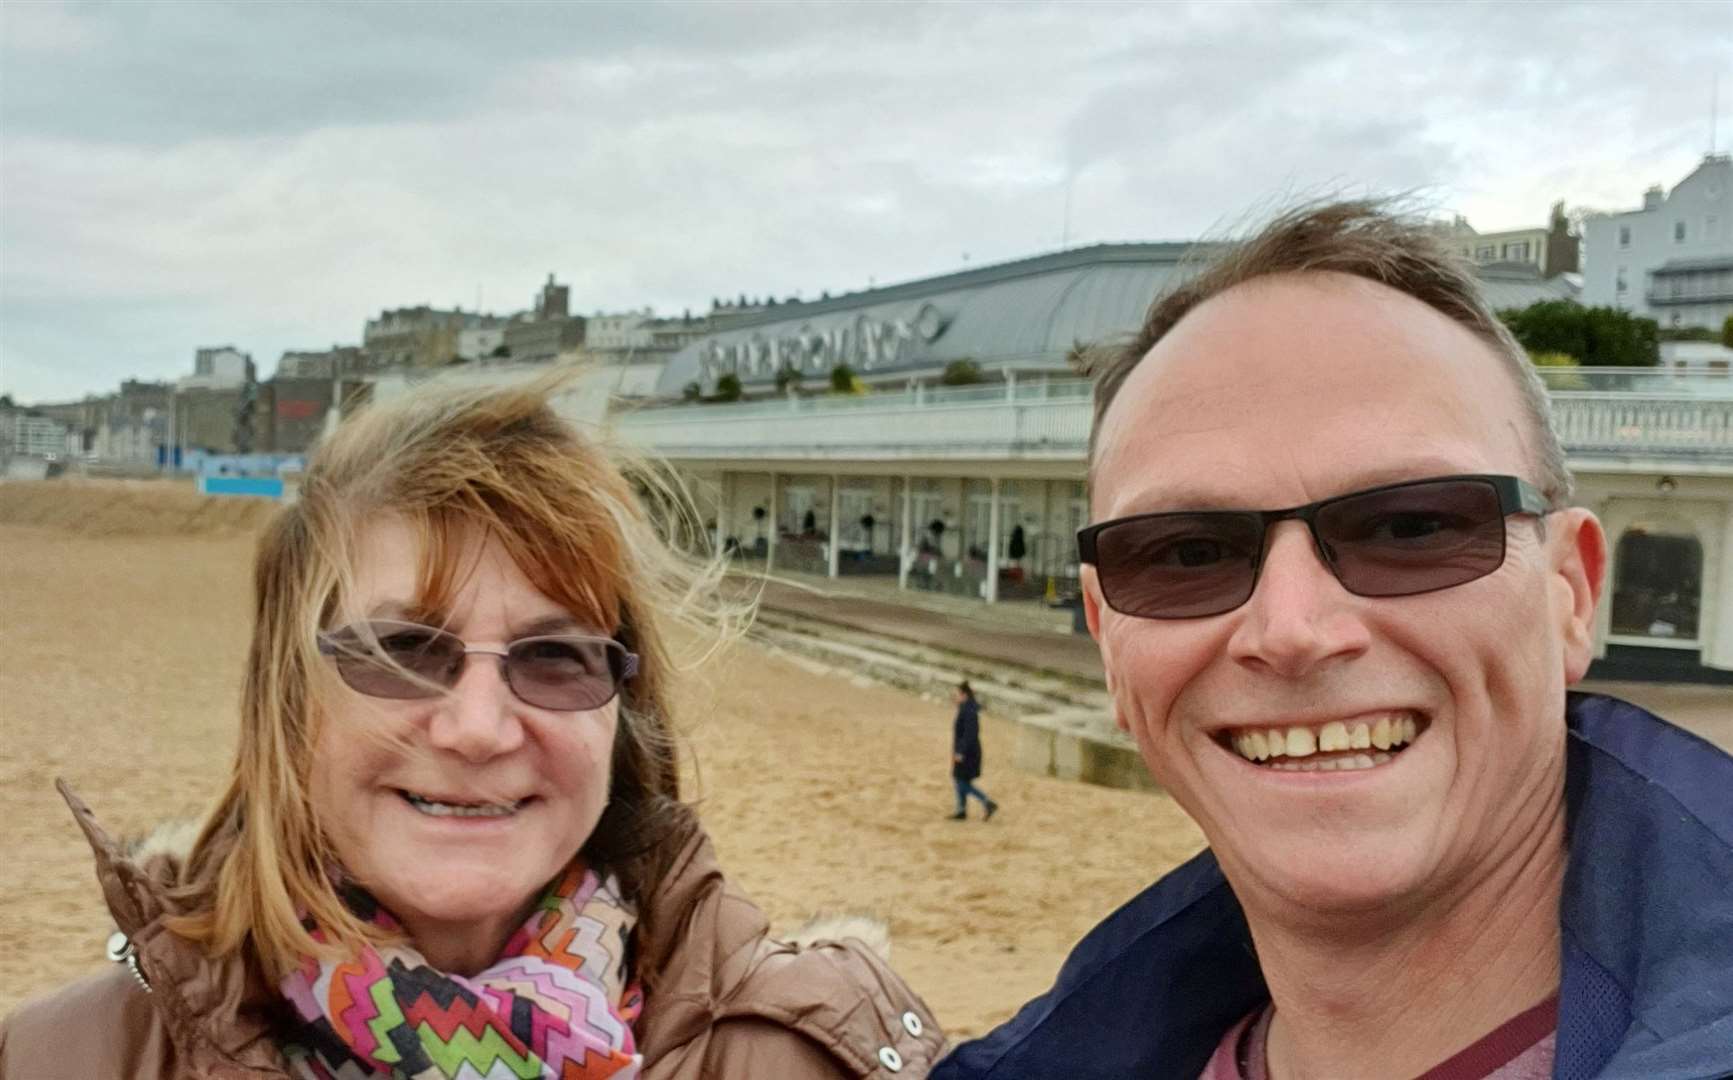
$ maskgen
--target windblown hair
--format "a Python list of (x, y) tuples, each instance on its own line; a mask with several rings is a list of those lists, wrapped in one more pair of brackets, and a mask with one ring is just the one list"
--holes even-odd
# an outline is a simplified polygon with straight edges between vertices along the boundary
[(1092, 481), (1101, 424), (1125, 381), (1153, 347), (1189, 313), (1213, 297), (1260, 277), (1330, 271), (1367, 279), (1417, 299), (1469, 330), (1496, 354), (1517, 389), (1528, 425), (1537, 484), (1555, 508), (1566, 504), (1573, 486), (1561, 445), (1550, 424), (1550, 408), (1545, 386), (1520, 344), (1487, 305), (1472, 267), (1445, 247), (1432, 227), (1384, 199), (1307, 203), (1281, 213), (1248, 240), (1225, 246), (1192, 277), (1154, 301), (1139, 332), (1120, 346), (1090, 350), (1086, 371), (1094, 378), (1094, 418), (1089, 455)]
[[(425, 390), (360, 411), (316, 449), (295, 502), (279, 512), (255, 553), (253, 636), (245, 672), (239, 745), (232, 776), (204, 824), (184, 875), (174, 929), (219, 955), (246, 948), (274, 980), (308, 954), (389, 940), (348, 911), (331, 876), (339, 861), (309, 790), (313, 756), (337, 683), (317, 644), (351, 598), (360, 536), (368, 525), (386, 515), (407, 522), (421, 542), (416, 608), (439, 612), (463, 581), (466, 539), (496, 540), (534, 587), (578, 618), (615, 636), (641, 657), (637, 675), (622, 686), (608, 804), (582, 852), (593, 867), (616, 874), (628, 898), (639, 902), (652, 890), (696, 822), (681, 801), (671, 688), (677, 665), (664, 629), (671, 618), (696, 625), (713, 645), (738, 632), (750, 608), (721, 599), (715, 587), (722, 566), (678, 553), (699, 526), (684, 490), (667, 470), (604, 448), (557, 415), (551, 403), (571, 376), (567, 372), (505, 390)], [(302, 927), (305, 914), (328, 938), (323, 947)]]

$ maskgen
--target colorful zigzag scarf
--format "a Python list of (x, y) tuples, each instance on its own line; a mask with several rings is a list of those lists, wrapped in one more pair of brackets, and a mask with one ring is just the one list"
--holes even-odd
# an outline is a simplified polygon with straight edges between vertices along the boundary
[[(636, 918), (611, 877), (605, 881), (575, 860), (506, 945), (500, 960), (471, 978), (434, 970), (414, 948), (387, 945), (341, 961), (307, 959), (279, 987), (302, 1021), (283, 1046), (293, 1075), (306, 1080), (551, 1080), (637, 1080), (641, 1063), (631, 1026), (643, 1007), (641, 991), (629, 981), (627, 946)], [(366, 894), (352, 889), (345, 897), (358, 915), (382, 927), (397, 929), (396, 920)]]

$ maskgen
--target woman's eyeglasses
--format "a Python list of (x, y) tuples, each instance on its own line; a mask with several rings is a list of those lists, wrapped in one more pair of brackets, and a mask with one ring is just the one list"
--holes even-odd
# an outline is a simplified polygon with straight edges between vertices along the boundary
[(1512, 475), (1462, 475), (1385, 485), (1284, 510), (1150, 513), (1095, 523), (1077, 533), (1081, 562), (1095, 566), (1104, 599), (1116, 612), (1139, 617), (1167, 619), (1202, 617), (1227, 612), (1244, 604), (1255, 590), (1271, 525), (1291, 518), (1305, 522), (1323, 562), (1348, 592), (1367, 597), (1405, 596), (1448, 588), (1484, 577), (1503, 565), (1506, 541), (1505, 517), (1518, 513), (1544, 515), (1550, 509), (1543, 493)]
[(368, 696), (401, 700), (433, 698), (455, 686), (470, 654), (499, 657), (507, 684), (515, 695), (530, 705), (556, 711), (591, 711), (614, 698), (623, 682), (637, 674), (639, 658), (614, 639), (568, 634), (526, 637), (509, 642), (503, 650), (473, 648), (448, 631), (420, 624), (382, 620), (319, 635), (318, 650), (333, 660), (340, 676), (349, 687)]

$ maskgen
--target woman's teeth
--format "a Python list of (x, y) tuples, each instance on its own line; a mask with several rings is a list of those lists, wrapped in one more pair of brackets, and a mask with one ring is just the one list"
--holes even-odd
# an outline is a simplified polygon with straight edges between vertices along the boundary
[(505, 817), (515, 813), (528, 800), (520, 800), (504, 804), (453, 804), (426, 799), (413, 793), (404, 792), (404, 797), (416, 809), (427, 816)]
[[(1270, 762), (1272, 767), (1288, 771), (1305, 771), (1370, 768), (1390, 760), (1393, 754), (1388, 753), (1414, 741), (1419, 733), (1419, 719), (1412, 711), (1394, 711), (1369, 719), (1361, 719), (1350, 722), (1334, 721), (1319, 725), (1239, 731), (1231, 737), (1232, 748), (1248, 761)], [(1307, 762), (1295, 760), (1277, 761), (1272, 759), (1306, 759), (1316, 754), (1356, 750), (1375, 751)]]

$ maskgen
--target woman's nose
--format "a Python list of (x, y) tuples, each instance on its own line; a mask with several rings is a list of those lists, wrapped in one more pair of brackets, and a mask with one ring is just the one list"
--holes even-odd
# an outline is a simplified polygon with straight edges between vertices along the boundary
[(480, 762), (515, 751), (525, 740), (518, 709), (518, 702), (505, 677), (503, 658), (491, 653), (471, 652), (466, 657), (458, 679), (451, 689), (437, 701), (429, 728), (429, 739), (436, 748), (455, 753), (469, 761)]

